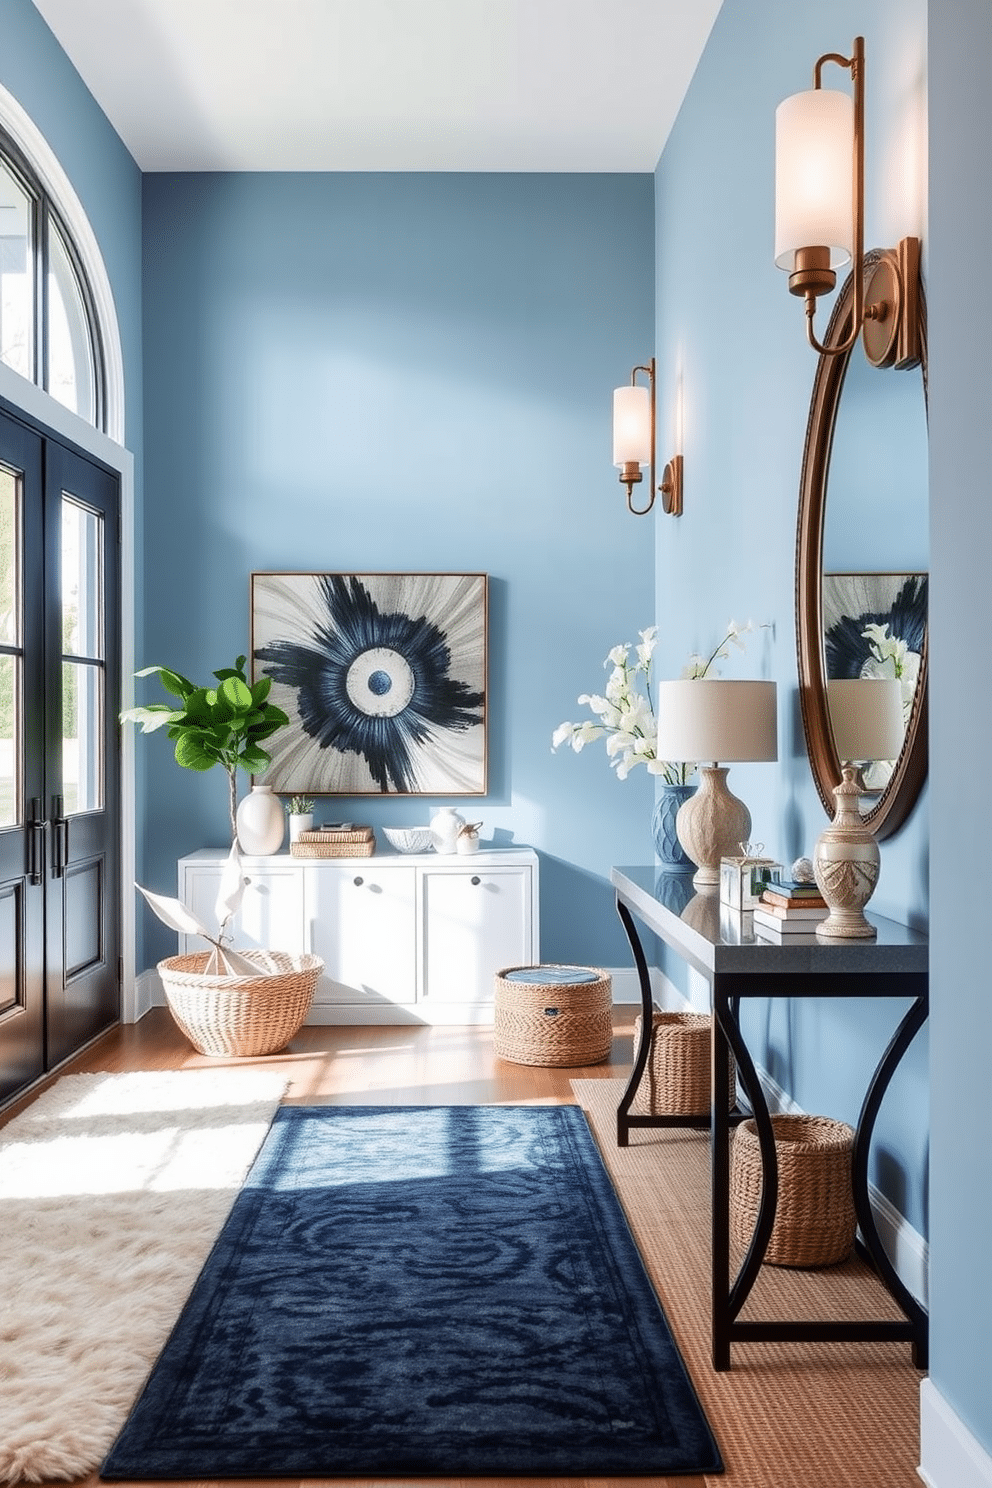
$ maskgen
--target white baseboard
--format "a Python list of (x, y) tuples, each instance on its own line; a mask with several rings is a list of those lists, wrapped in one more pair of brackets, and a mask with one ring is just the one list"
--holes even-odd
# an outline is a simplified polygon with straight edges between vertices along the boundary
[(166, 1005), (164, 991), (157, 970), (150, 968), (135, 976), (133, 998), (131, 1011), (134, 1016), (124, 1018), (126, 1022), (137, 1022), (153, 1007)]
[(921, 1461), (919, 1475), (929, 1488), (992, 1488), (992, 1457), (964, 1424), (929, 1379), (925, 1377), (920, 1384)]
[[(483, 1025), (493, 1023), (492, 1004), (430, 1007), (427, 1003), (405, 1006), (384, 1002), (377, 1004), (352, 1005), (316, 1003), (311, 1009), (306, 1020), (307, 1024), (318, 1026), (350, 1026), (366, 1024), (370, 1026), (437, 1025)], [(152, 968), (141, 973), (135, 980), (133, 1016), (124, 1021), (137, 1022), (150, 1008), (166, 1006), (164, 989), (156, 969)], [(637, 972), (631, 968), (610, 969), (614, 1005), (640, 1004), (641, 999)], [(653, 971), (653, 979), (660, 977), (660, 973)]]

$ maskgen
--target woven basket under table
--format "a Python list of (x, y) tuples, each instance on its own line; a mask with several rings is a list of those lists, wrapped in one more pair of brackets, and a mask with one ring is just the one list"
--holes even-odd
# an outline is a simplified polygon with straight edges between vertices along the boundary
[[(210, 952), (168, 957), (157, 964), (172, 1017), (199, 1053), (217, 1057), (256, 1057), (283, 1049), (305, 1021), (324, 964), (320, 956), (261, 951), (241, 953), (260, 967), (259, 976), (205, 975)], [(276, 969), (270, 975), (260, 974), (265, 967)]]
[[(771, 1117), (775, 1138), (778, 1173), (778, 1197), (774, 1225), (764, 1260), (775, 1265), (800, 1268), (831, 1265), (848, 1257), (854, 1245), (856, 1222), (852, 1185), (853, 1130), (849, 1125), (821, 1116), (778, 1114)], [(733, 1140), (731, 1167), (731, 1229), (734, 1239), (745, 1248), (750, 1242), (757, 1216), (762, 1187), (762, 1165), (755, 1121), (750, 1119), (739, 1124)]]
[(612, 1013), (612, 982), (609, 974), (599, 969), (556, 965), (507, 968), (496, 973), (494, 999), (494, 1049), (496, 1056), (522, 1065), (576, 1067), (600, 1063), (609, 1057), (613, 1040)]
[[(709, 1113), (711, 1106), (711, 1016), (703, 1013), (653, 1011), (651, 1043), (647, 1064), (631, 1108), (634, 1113), (656, 1115), (703, 1115)], [(728, 1107), (733, 1108), (736, 1097), (736, 1063), (732, 1051), (728, 1050)], [(634, 1025), (634, 1048), (638, 1048), (642, 1016), (638, 1013)]]

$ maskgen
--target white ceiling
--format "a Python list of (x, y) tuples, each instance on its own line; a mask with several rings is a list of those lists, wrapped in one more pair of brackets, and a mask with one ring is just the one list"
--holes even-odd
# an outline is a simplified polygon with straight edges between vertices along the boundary
[(139, 165), (145, 171), (292, 170), (653, 171), (722, 0), (33, 0)]

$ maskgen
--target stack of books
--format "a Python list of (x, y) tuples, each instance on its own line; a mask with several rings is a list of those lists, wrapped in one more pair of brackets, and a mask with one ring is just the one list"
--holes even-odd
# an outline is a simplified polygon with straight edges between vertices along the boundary
[(785, 882), (772, 885), (765, 889), (753, 912), (754, 931), (771, 939), (781, 939), (789, 935), (815, 933), (817, 923), (827, 918), (829, 910), (816, 884)]
[(372, 827), (368, 825), (342, 822), (329, 824), (310, 830), (302, 831), (295, 842), (290, 844), (291, 856), (310, 858), (364, 857), (373, 855), (375, 848), (375, 839)]

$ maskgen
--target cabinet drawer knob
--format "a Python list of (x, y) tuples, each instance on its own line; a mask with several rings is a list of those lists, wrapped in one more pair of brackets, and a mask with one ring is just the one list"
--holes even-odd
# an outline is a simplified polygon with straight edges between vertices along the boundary
[(364, 880), (362, 876), (355, 876), (353, 881), (355, 886), (362, 886)]
[(480, 877), (476, 875), (473, 875), (470, 881), (472, 885), (480, 885), (481, 881)]

